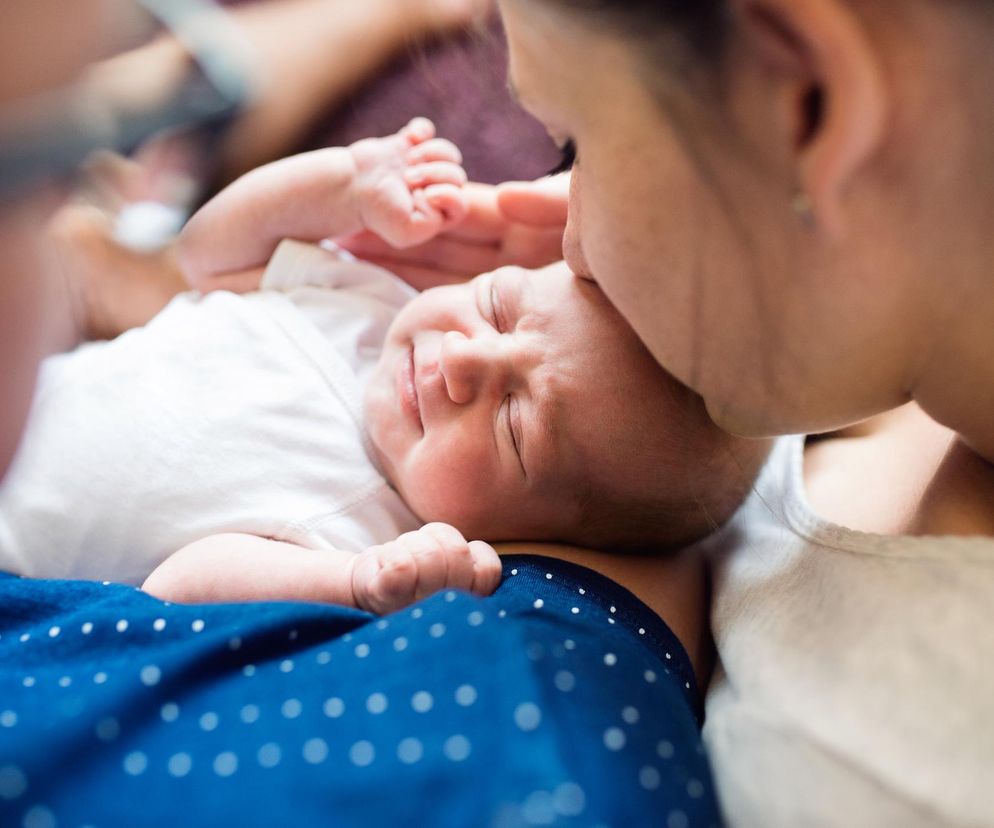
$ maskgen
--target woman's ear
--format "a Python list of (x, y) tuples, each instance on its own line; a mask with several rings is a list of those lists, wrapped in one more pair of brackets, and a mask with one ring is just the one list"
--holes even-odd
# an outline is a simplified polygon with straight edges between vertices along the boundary
[(791, 79), (789, 104), (794, 130), (796, 196), (809, 208), (814, 224), (832, 236), (845, 232), (845, 193), (863, 164), (872, 156), (882, 142), (887, 105), (882, 69), (862, 21), (853, 13), (850, 0), (734, 0), (739, 22), (748, 44), (759, 51), (760, 58)]

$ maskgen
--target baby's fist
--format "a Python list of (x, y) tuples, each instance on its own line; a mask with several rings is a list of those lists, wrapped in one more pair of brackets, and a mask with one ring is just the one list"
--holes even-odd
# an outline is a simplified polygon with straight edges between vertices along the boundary
[(467, 204), (461, 188), (467, 179), (459, 149), (449, 141), (435, 137), (435, 126), (426, 118), (416, 118), (393, 136), (360, 140), (349, 148), (356, 166), (355, 190), (362, 226), (378, 235), (395, 247), (402, 248), (426, 242), (465, 216)]
[(481, 541), (466, 541), (462, 534), (452, 526), (442, 523), (430, 523), (416, 531), (405, 533), (394, 541), (366, 549), (352, 560), (352, 591), (356, 606), (365, 610), (382, 614), (397, 610), (437, 591), (448, 588), (462, 589), (487, 596), (495, 590), (501, 578), (501, 567), (498, 555), (490, 545)]

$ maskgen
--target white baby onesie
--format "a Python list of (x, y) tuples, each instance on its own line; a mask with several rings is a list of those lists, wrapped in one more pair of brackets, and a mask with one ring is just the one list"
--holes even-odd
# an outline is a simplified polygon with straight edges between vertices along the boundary
[(285, 240), (273, 256), (258, 292), (242, 295), (225, 292), (179, 295), (149, 323), (109, 342), (91, 343), (43, 363), (29, 424), (20, 451), (0, 491), (0, 570), (36, 577), (100, 579), (139, 583), (166, 557), (190, 541), (219, 532), (245, 532), (313, 547), (359, 551), (421, 525), (372, 463), (362, 422), (362, 393), (393, 316), (416, 292), (384, 269), (355, 260), (329, 243), (320, 246)]

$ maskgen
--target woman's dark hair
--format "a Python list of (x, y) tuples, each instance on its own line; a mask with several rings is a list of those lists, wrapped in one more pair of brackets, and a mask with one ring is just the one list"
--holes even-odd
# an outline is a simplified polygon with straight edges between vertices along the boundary
[(655, 59), (702, 59), (712, 64), (722, 56), (730, 28), (729, 21), (730, 14), (727, 0), (540, 0), (559, 7), (566, 13), (573, 13), (587, 17), (598, 26), (604, 26), (627, 38), (643, 41), (647, 44), (657, 44), (664, 38), (673, 47), (685, 47), (652, 52)]

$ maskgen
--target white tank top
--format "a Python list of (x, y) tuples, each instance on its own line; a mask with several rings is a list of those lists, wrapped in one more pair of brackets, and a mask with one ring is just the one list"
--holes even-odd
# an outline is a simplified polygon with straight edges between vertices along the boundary
[(139, 583), (167, 556), (192, 540), (220, 532), (245, 532), (311, 546), (358, 551), (421, 525), (369, 459), (362, 422), (362, 392), (392, 318), (415, 292), (386, 270), (356, 261), (334, 248), (284, 241), (271, 261), (259, 292), (241, 295), (224, 292), (179, 295), (148, 324), (108, 342), (92, 343), (45, 361), (22, 447), (0, 491), (0, 570), (36, 577), (100, 579)]
[(811, 510), (803, 489), (803, 437), (780, 439), (752, 495), (727, 527), (701, 545), (714, 559), (713, 627), (721, 662), (709, 689), (704, 732), (727, 821), (735, 826), (875, 826), (994, 825), (994, 540), (983, 538), (879, 536), (857, 532), (819, 519)]

